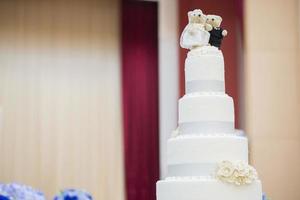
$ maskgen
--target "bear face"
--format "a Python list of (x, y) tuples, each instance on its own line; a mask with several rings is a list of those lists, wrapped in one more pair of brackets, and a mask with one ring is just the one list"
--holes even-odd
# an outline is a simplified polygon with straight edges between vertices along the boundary
[(222, 20), (223, 19), (219, 16), (215, 15), (207, 15), (207, 18), (206, 23), (210, 24), (211, 26), (215, 28), (220, 27)]
[(202, 11), (200, 9), (196, 9), (192, 11), (189, 11), (188, 13), (188, 17), (189, 23), (197, 23), (202, 24), (204, 25), (206, 21), (206, 15), (204, 15)]

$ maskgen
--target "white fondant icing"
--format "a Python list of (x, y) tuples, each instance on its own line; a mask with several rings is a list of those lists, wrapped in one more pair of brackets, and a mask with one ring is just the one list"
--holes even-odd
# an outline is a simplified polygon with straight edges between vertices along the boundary
[(175, 137), (172, 139), (187, 138), (204, 137), (235, 137), (239, 138), (241, 137), (246, 138), (244, 132), (236, 131), (236, 129), (234, 133), (232, 133), (218, 132), (206, 134), (182, 134), (179, 132), (176, 137)]
[(187, 83), (188, 81), (197, 80), (213, 80), (224, 81), (224, 65), (223, 56), (205, 55), (201, 55), (197, 56), (193, 56), (187, 57), (186, 61), (185, 62), (185, 76)]
[(186, 95), (179, 100), (179, 124), (189, 122), (229, 122), (234, 123), (234, 109), (233, 102), (232, 98), (227, 95), (204, 95), (199, 93), (192, 95)]
[(222, 96), (220, 97), (224, 96), (224, 93), (223, 92), (211, 91), (204, 91), (200, 92), (195, 92), (188, 94), (184, 95), (187, 97), (196, 97), (200, 95), (201, 96)]
[(248, 143), (246, 137), (232, 136), (212, 136), (200, 135), (202, 136), (186, 137), (177, 137), (169, 139), (168, 144), (167, 161), (168, 165), (184, 164), (195, 163), (205, 163), (203, 164), (211, 163), (216, 164), (224, 160), (242, 160), (248, 163)]
[(214, 91), (225, 92), (224, 73), (224, 62), (222, 52), (215, 47), (205, 46), (206, 47), (197, 48), (190, 51), (185, 61), (185, 70), (186, 92), (188, 93), (200, 91)]
[(157, 182), (157, 200), (222, 200), (261, 200), (262, 196), (261, 185), (261, 181), (256, 181), (249, 185), (244, 185), (238, 187), (234, 185), (224, 183), (215, 179), (211, 179), (207, 178), (198, 179), (194, 178), (190, 179), (184, 179), (179, 178), (175, 180), (165, 180)]

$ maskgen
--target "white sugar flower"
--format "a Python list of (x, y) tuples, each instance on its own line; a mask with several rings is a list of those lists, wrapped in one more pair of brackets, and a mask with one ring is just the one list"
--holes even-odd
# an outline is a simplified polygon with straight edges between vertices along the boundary
[(232, 163), (228, 161), (224, 161), (220, 163), (218, 168), (217, 175), (219, 177), (223, 179), (224, 178), (228, 178), (232, 176), (234, 172), (234, 167)]
[(257, 174), (256, 170), (245, 162), (243, 161), (238, 161), (234, 163), (233, 163), (229, 161), (224, 161), (219, 164), (217, 171), (217, 178), (222, 181), (230, 183), (237, 185), (241, 185), (253, 183), (252, 182), (257, 179)]

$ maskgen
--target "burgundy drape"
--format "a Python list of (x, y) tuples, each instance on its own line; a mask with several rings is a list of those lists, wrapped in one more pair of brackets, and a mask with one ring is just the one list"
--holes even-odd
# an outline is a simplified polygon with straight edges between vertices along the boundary
[[(222, 16), (223, 20), (221, 26), (225, 28), (228, 32), (228, 36), (226, 36), (223, 40), (221, 48), (224, 55), (225, 63), (225, 75), (226, 91), (229, 95), (233, 97), (235, 106), (235, 115), (236, 117), (235, 124), (238, 129), (239, 125), (239, 72), (242, 53), (239, 53), (242, 51), (241, 47), (242, 25), (242, 21), (243, 12), (242, 8), (243, 4), (243, 0), (228, 0), (224, 1), (216, 0), (179, 0), (179, 31), (181, 35), (181, 33), (188, 21), (187, 16), (187, 12), (196, 8), (200, 8), (206, 14), (216, 14)], [(184, 63), (186, 56), (187, 51), (180, 48), (180, 91), (181, 97), (184, 93)]]
[(158, 114), (158, 40), (157, 36), (158, 32), (157, 15), (157, 2), (122, 1), (122, 76), (124, 127), (125, 165), (126, 196), (128, 200), (155, 200), (155, 184), (159, 177), (159, 165)]

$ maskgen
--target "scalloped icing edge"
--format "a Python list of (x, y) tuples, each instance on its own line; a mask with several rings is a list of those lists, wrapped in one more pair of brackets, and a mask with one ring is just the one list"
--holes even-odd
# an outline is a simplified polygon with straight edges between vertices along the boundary
[(197, 133), (193, 134), (180, 134), (180, 131), (179, 134), (175, 136), (170, 138), (170, 140), (182, 139), (189, 138), (197, 138), (201, 137), (205, 138), (214, 137), (232, 137), (242, 139), (247, 139), (247, 138), (244, 134), (230, 133), (216, 133), (200, 134), (202, 133), (198, 134)]
[(222, 51), (217, 48), (218, 47), (210, 46), (201, 46), (203, 47), (198, 47), (189, 51), (187, 55), (187, 57), (192, 57), (205, 55), (218, 56), (223, 57), (223, 55)]
[(221, 96), (230, 97), (229, 95), (223, 92), (218, 92), (204, 91), (202, 92), (193, 92), (185, 94), (182, 98), (188, 97), (201, 96)]

